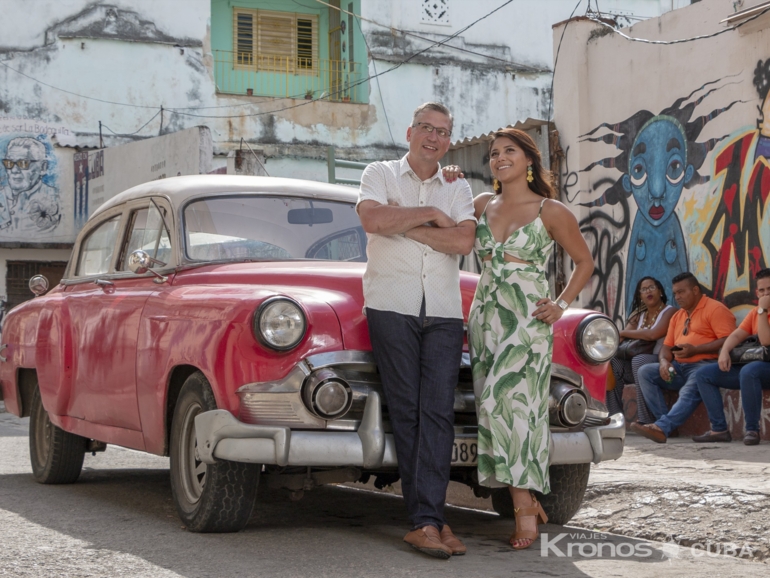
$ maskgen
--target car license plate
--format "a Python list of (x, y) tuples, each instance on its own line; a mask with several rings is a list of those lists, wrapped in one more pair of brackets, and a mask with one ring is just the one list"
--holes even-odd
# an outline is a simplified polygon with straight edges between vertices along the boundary
[(475, 466), (477, 463), (477, 437), (463, 437), (461, 438), (455, 438), (453, 446), (452, 460), (451, 465), (460, 465)]

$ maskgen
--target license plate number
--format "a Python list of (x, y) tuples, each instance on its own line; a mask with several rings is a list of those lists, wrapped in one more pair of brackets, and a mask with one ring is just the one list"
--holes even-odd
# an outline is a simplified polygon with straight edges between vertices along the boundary
[(460, 465), (475, 466), (477, 463), (477, 438), (473, 437), (474, 438), (455, 438), (453, 446), (452, 458), (451, 465)]

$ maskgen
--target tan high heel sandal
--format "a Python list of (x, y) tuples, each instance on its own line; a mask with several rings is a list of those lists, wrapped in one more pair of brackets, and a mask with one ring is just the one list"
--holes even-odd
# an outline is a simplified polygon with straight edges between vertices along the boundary
[[(539, 502), (532, 496), (533, 505), (530, 507), (514, 508), (514, 512), (516, 520), (516, 530), (511, 536), (509, 541), (514, 549), (519, 550), (529, 548), (539, 536), (539, 529), (531, 530), (519, 530), (519, 521), (521, 517), (536, 516), (536, 524), (544, 524), (548, 522), (548, 518)], [(531, 539), (531, 543), (526, 546), (517, 546), (513, 544), (514, 541)]]

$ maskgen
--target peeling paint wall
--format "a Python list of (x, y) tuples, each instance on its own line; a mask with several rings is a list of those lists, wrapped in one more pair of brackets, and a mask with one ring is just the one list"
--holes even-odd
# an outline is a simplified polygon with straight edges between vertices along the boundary
[[(736, 30), (727, 31), (721, 21), (736, 12), (732, 0), (714, 0), (698, 3), (624, 30), (630, 36), (655, 40), (683, 39), (725, 31), (712, 38), (668, 45), (632, 43), (615, 34), (597, 34), (598, 24), (578, 20), (568, 24), (555, 81), (555, 121), (566, 156), (562, 165), (562, 199), (572, 207), (593, 250), (596, 268), (582, 303), (607, 313), (619, 324), (627, 317), (637, 282), (644, 274), (659, 278), (671, 298), (671, 277), (688, 269), (696, 275), (708, 294), (728, 305), (740, 320), (756, 303), (755, 272), (770, 265), (770, 213), (767, 209), (770, 181), (770, 11)], [(760, 4), (757, 0), (743, 2), (742, 10)], [(554, 30), (555, 42), (563, 30)]]
[[(216, 92), (212, 46), (217, 44), (212, 18), (214, 8), (260, 5), (268, 0), (165, 0), (161, 2), (118, 0), (32, 0), (9, 3), (0, 22), (0, 87), (0, 115), (68, 126), (74, 136), (70, 144), (86, 146), (112, 145), (204, 124), (211, 128), (215, 152), (224, 155), (246, 139), (265, 151), (269, 171), (272, 159), (283, 159), (270, 174), (291, 176), (298, 165), (308, 162), (316, 169), (302, 171), (306, 176), (325, 181), (323, 162), (327, 144), (336, 145), (340, 157), (367, 160), (392, 158), (404, 152), (404, 136), (414, 107), (427, 100), (441, 100), (451, 107), (457, 115), (454, 136), (460, 139), (529, 117), (547, 115), (550, 91), (550, 25), (569, 16), (574, 0), (519, 0), (451, 41), (459, 49), (436, 47), (403, 65), (404, 58), (455, 32), (500, 4), (498, 0), (450, 1), (445, 21), (438, 24), (422, 22), (422, 0), (360, 1), (362, 16), (385, 25), (379, 27), (363, 19), (360, 24), (371, 56), (364, 64), (371, 76), (402, 63), (399, 68), (368, 82), (368, 104), (226, 95)], [(667, 9), (663, 0), (605, 0), (602, 7), (651, 16)], [(292, 11), (297, 7), (292, 0), (269, 0), (270, 8)], [(348, 30), (359, 23), (343, 13)], [(357, 46), (357, 53), (366, 54), (367, 46)]]

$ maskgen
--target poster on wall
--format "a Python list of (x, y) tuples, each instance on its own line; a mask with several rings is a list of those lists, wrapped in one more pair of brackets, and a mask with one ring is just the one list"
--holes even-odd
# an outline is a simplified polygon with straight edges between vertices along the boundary
[(63, 195), (61, 164), (51, 141), (53, 135), (70, 133), (65, 127), (51, 125), (32, 119), (0, 117), (0, 201), (0, 243), (14, 243), (36, 245), (51, 243), (71, 242), (73, 235), (73, 224), (69, 209), (67, 195)]

